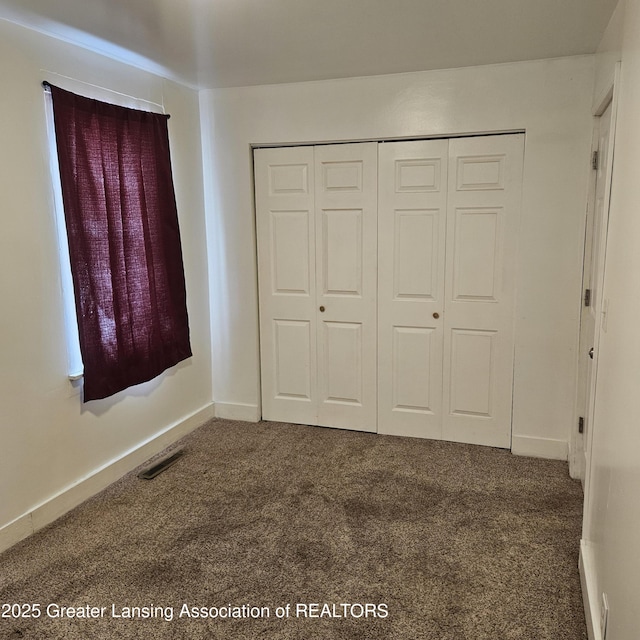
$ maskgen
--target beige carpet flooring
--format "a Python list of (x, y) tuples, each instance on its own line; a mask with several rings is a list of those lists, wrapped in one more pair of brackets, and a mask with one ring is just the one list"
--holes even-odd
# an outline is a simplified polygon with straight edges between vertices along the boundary
[(586, 634), (577, 566), (582, 506), (581, 486), (568, 477), (567, 463), (516, 457), (505, 450), (275, 423), (253, 424), (215, 420), (183, 439), (184, 457), (154, 480), (140, 480), (132, 473), (47, 528), (0, 555), (0, 604), (40, 605), (40, 618), (19, 617), (30, 609), (2, 608), (10, 616), (0, 617), (0, 638), (87, 640), (125, 638), (360, 640), (585, 640)]

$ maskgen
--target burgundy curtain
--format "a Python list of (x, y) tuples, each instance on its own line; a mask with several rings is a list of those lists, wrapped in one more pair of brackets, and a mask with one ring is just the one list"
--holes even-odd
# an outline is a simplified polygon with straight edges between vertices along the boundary
[(167, 122), (168, 116), (125, 108), (82, 97), (52, 86), (56, 137), (82, 356), (84, 364), (84, 401), (107, 397), (130, 386), (147, 381), (191, 355), (182, 254), (171, 168)]

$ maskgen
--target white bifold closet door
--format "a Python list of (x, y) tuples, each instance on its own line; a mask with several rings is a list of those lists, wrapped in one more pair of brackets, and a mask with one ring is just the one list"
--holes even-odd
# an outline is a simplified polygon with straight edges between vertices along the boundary
[(503, 135), (381, 144), (379, 180), (379, 342), (379, 432), (424, 437), (510, 448), (514, 346), (515, 259), (520, 210), (524, 135)]
[(442, 438), (444, 318), (448, 156), (449, 140), (438, 140), (384, 143), (380, 145), (379, 154), (379, 416), (378, 428), (381, 433), (438, 439)]
[(259, 149), (254, 152), (259, 275), (262, 393), (262, 413), (264, 419), (321, 425), (510, 448), (514, 344), (515, 254), (519, 223), (524, 135), (502, 135), (451, 139)]
[(376, 401), (377, 209), (377, 143), (256, 149), (254, 153), (259, 276), (262, 394), (262, 414), (264, 419), (372, 431), (376, 431), (377, 414)]

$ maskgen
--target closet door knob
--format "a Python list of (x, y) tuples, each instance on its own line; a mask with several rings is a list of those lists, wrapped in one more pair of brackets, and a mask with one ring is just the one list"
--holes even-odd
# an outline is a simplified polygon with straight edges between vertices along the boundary
[(324, 312), (325, 311), (325, 307), (324, 306), (320, 306), (319, 309), (320, 312)]
[(434, 319), (438, 319), (440, 316), (438, 312), (434, 312), (436, 313), (433, 313), (433, 317)]

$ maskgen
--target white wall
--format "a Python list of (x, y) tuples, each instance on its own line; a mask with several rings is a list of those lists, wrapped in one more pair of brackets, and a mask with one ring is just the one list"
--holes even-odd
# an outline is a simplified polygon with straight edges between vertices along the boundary
[(595, 71), (593, 105), (594, 109), (598, 108), (609, 91), (613, 83), (616, 65), (621, 59), (622, 40), (623, 36), (625, 2), (621, 0), (615, 8), (598, 48), (595, 58)]
[(640, 192), (640, 0), (626, 0), (626, 7), (620, 6), (605, 37), (599, 54), (597, 86), (605, 86), (612, 76), (612, 62), (621, 57), (621, 75), (604, 288), (604, 298), (609, 301), (606, 331), (600, 332), (591, 467), (586, 487), (582, 558), (586, 586), (587, 608), (593, 611), (595, 638), (599, 639), (599, 610), (602, 592), (608, 595), (610, 610), (607, 636), (609, 640), (637, 640), (640, 627), (639, 595), (640, 591), (640, 403), (640, 333), (638, 326), (640, 315), (640, 218), (638, 210)]
[(251, 144), (334, 141), (526, 130), (522, 230), (519, 256), (513, 434), (515, 452), (566, 458), (569, 429), (573, 423), (584, 215), (586, 200), (591, 129), (591, 100), (593, 88), (593, 56), (533, 62), (309, 83), (202, 91), (203, 149), (211, 168), (205, 175), (210, 261), (215, 406), (241, 406), (259, 415), (258, 317)]
[[(36, 522), (28, 515), (18, 521), (18, 529), (4, 526), (176, 424), (193, 425), (211, 410), (211, 372), (207, 269), (203, 203), (198, 93), (153, 75), (0, 20), (0, 208), (2, 215), (0, 248), (0, 549), (57, 514), (54, 508)], [(55, 225), (53, 211), (43, 93), (41, 82), (49, 71), (165, 105), (168, 114), (173, 167), (184, 254), (193, 357), (153, 381), (108, 399), (83, 405), (68, 381)], [(94, 489), (116, 478), (103, 474)], [(126, 464), (119, 464), (119, 473), (127, 471)], [(73, 495), (82, 499), (82, 490)]]

